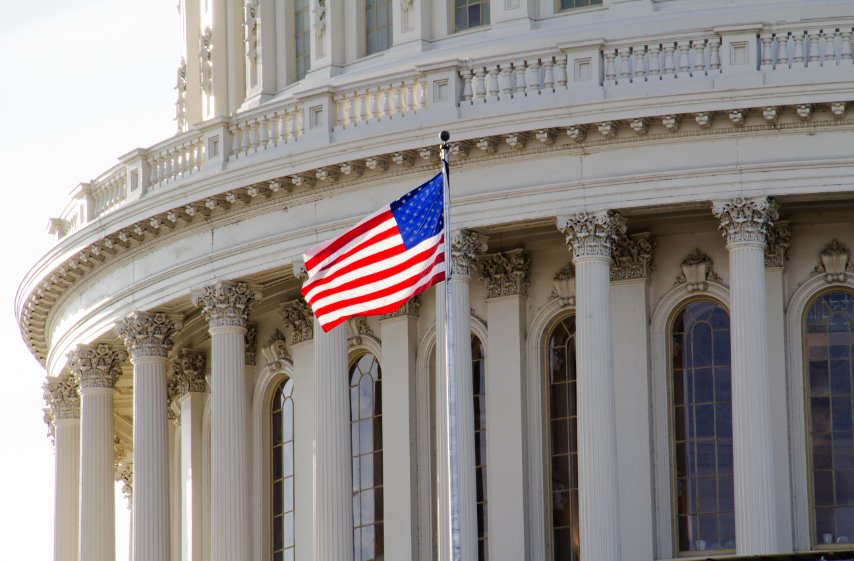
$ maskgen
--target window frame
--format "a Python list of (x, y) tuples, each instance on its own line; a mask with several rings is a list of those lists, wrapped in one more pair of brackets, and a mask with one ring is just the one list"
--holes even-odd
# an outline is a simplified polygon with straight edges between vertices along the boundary
[[(667, 438), (667, 460), (670, 467), (669, 476), (670, 515), (672, 547), (673, 556), (677, 558), (710, 557), (736, 554), (736, 548), (723, 548), (712, 550), (691, 550), (681, 551), (679, 545), (679, 521), (678, 490), (676, 466), (676, 437), (675, 398), (673, 385), (674, 379), (672, 360), (673, 346), (673, 330), (678, 317), (692, 304), (698, 302), (713, 302), (725, 310), (730, 320), (730, 338), (732, 329), (730, 308), (722, 299), (707, 293), (701, 293), (679, 300), (669, 313), (664, 335), (665, 342), (668, 440)], [(732, 359), (730, 353), (730, 376), (732, 376)], [(735, 498), (735, 487), (733, 483), (733, 498)]]
[(392, 48), (394, 44), (394, 29), (393, 0), (375, 0), (386, 3), (388, 12), (388, 22), (387, 26), (388, 34), (388, 46), (371, 51), (369, 47), (370, 22), (368, 16), (368, 5), (372, 0), (363, 0), (359, 3), (360, 9), (360, 20), (362, 23), (360, 31), (362, 47), (361, 57), (369, 57), (378, 55)]
[[(456, 18), (457, 0), (448, 0), (448, 14), (450, 35), (452, 35), (469, 31), (474, 31), (482, 29), (488, 29), (491, 25), (491, 4), (490, 0), (464, 0), (467, 7), (475, 3), (479, 5), (481, 9), (481, 23), (473, 26), (467, 23), (466, 27), (458, 28)], [(486, 9), (486, 21), (483, 21), (484, 6)], [(465, 17), (468, 23), (468, 15)]]
[[(557, 15), (580, 12), (603, 9), (605, 8), (604, 4), (604, 0), (597, 0), (600, 2), (596, 4), (589, 4), (585, 6), (578, 6), (567, 8), (561, 8), (561, 0), (554, 0), (554, 13)], [(588, 0), (594, 3), (595, 0)]]
[(295, 557), (296, 551), (296, 444), (295, 403), (293, 398), (294, 384), (293, 378), (289, 376), (282, 376), (273, 383), (271, 395), (266, 411), (268, 435), (267, 443), (269, 447), (269, 456), (267, 460), (269, 475), (267, 488), (270, 496), (269, 511), (267, 517), (270, 532), (268, 542), (270, 559), (274, 558), (276, 552), (274, 542), (275, 520), (273, 492), (277, 478), (274, 469), (274, 459), (275, 449), (277, 445), (274, 440), (273, 423), (273, 417), (276, 397), (280, 390), (284, 393), (287, 389), (287, 394), (283, 396), (285, 401), (291, 400), (291, 428), (292, 436), (291, 440), (282, 440), (281, 445), (283, 446), (289, 442), (292, 444), (292, 459), (291, 474), (288, 478), (283, 476), (283, 480), (290, 479), (292, 488), (291, 492), (293, 504), (291, 511), (283, 510), (283, 517), (289, 512), (293, 513), (294, 533), (294, 542), (290, 547), (284, 546), (281, 551), (283, 560), (288, 549), (292, 549)]

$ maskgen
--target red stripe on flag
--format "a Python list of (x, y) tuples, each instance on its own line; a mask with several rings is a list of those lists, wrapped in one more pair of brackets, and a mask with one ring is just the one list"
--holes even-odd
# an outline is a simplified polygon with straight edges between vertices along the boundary
[(386, 209), (385, 211), (367, 219), (339, 237), (332, 240), (330, 243), (308, 259), (305, 264), (306, 268), (310, 273), (326, 259), (333, 255), (339, 250), (358, 237), (393, 217), (393, 215), (390, 209)]

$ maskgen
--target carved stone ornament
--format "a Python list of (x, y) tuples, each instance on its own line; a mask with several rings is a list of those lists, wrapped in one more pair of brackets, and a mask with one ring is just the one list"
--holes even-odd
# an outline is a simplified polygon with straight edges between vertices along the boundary
[(313, 339), (314, 332), (313, 331), (314, 325), (312, 312), (307, 302), (302, 297), (285, 304), (282, 310), (282, 317), (284, 324), (292, 330), (291, 344), (296, 344)]
[(259, 54), (260, 32), (260, 27), (259, 0), (246, 0), (245, 7), (246, 47), (246, 53), (247, 61), (250, 67), (255, 66), (258, 62)]
[(212, 91), (212, 62), (211, 58), (212, 52), (212, 31), (210, 27), (206, 27), (200, 36), (199, 41), (200, 86), (205, 95), (211, 96)]
[(695, 249), (682, 261), (681, 266), (682, 271), (674, 284), (675, 286), (684, 285), (688, 292), (703, 291), (707, 290), (709, 281), (722, 282), (722, 280), (713, 270), (713, 263), (709, 256), (698, 249)]
[(176, 84), (175, 89), (177, 90), (176, 109), (176, 116), (177, 132), (186, 132), (188, 123), (187, 118), (187, 109), (186, 105), (187, 97), (187, 81), (186, 77), (187, 65), (185, 58), (181, 57), (180, 63), (176, 75)]
[(88, 388), (101, 387), (113, 389), (122, 374), (122, 364), (128, 356), (126, 351), (114, 348), (105, 344), (99, 344), (95, 346), (79, 345), (77, 349), (69, 353), (69, 366), (74, 376), (78, 377), (80, 388)]
[(173, 380), (176, 382), (176, 397), (178, 398), (189, 392), (195, 392), (202, 393), (206, 391), (205, 368), (206, 361), (204, 353), (199, 352), (195, 352), (189, 349), (182, 349), (178, 354), (171, 362)]
[(420, 313), (421, 304), (419, 296), (416, 295), (401, 306), (397, 311), (381, 315), (379, 319), (382, 320), (405, 316), (416, 318), (419, 317)]
[(182, 327), (182, 322), (176, 318), (160, 312), (153, 313), (135, 312), (119, 322), (116, 327), (116, 334), (123, 338), (132, 360), (139, 357), (167, 357), (172, 347), (177, 330)]
[(261, 300), (261, 292), (243, 282), (219, 282), (204, 287), (192, 297), (193, 305), (202, 306), (202, 312), (208, 321), (211, 328), (220, 327), (245, 327), (252, 307), (257, 302)]
[(133, 485), (133, 461), (132, 452), (124, 441), (117, 436), (114, 436), (114, 477), (116, 481), (121, 481), (123, 494), (128, 502), (129, 509), (132, 505)]
[(487, 237), (474, 231), (464, 230), (459, 230), (452, 233), (451, 248), (451, 262), (452, 276), (460, 276), (468, 278), (470, 275), (471, 266), (477, 258), (485, 252), (487, 248)]
[[(318, 42), (322, 42), (326, 27), (326, 0), (314, 0), (314, 5), (312, 12), (314, 19), (314, 29), (316, 38)], [(322, 52), (318, 55), (322, 57)]]
[(257, 347), (257, 324), (248, 324), (244, 338), (245, 344), (245, 364), (253, 366), (256, 365)]
[(376, 340), (376, 338), (365, 317), (354, 317), (349, 319), (347, 323), (348, 335), (348, 342), (350, 346), (355, 346), (362, 345), (364, 337)]
[(561, 307), (574, 306), (576, 299), (576, 285), (575, 268), (571, 261), (564, 266), (553, 276), (553, 288), (552, 296), (558, 298), (558, 303)]
[(623, 235), (617, 238), (612, 250), (612, 265), (610, 271), (611, 280), (623, 280), (649, 278), (653, 270), (653, 254), (655, 242), (651, 234), (647, 232), (628, 236)]
[(487, 298), (515, 295), (526, 296), (530, 284), (528, 276), (531, 259), (528, 253), (521, 249), (516, 249), (505, 252), (485, 255), (477, 259), (477, 266), (482, 279), (486, 282), (487, 292)]
[(558, 218), (557, 227), (566, 237), (566, 244), (572, 251), (574, 260), (587, 256), (610, 257), (613, 244), (617, 237), (623, 235), (626, 230), (625, 220), (616, 212), (608, 210), (591, 213), (584, 212), (568, 217)]
[(300, 260), (293, 263), (292, 266), (292, 270), (294, 277), (304, 283), (308, 278), (306, 267), (304, 262)]
[(815, 273), (823, 273), (825, 278), (826, 282), (844, 282), (848, 273), (854, 273), (854, 266), (850, 262), (850, 252), (848, 248), (836, 239), (834, 239), (821, 250), (819, 258), (819, 264), (815, 269)]
[(789, 257), (789, 252), (791, 231), (789, 225), (789, 220), (784, 221), (778, 221), (771, 227), (767, 230), (767, 239), (765, 253), (765, 267), (771, 268), (784, 266)]
[(55, 421), (80, 417), (80, 406), (79, 381), (73, 376), (65, 376), (58, 378), (48, 378), (43, 385), (44, 398), (47, 405), (51, 421)]
[(284, 369), (286, 363), (290, 363), (292, 359), (290, 354), (286, 347), (284, 334), (280, 331), (277, 328), (268, 339), (266, 343), (262, 348), (262, 353), (267, 367), (273, 370), (280, 370)]
[(171, 421), (178, 421), (178, 416), (176, 411), (180, 409), (177, 403), (178, 399), (183, 395), (181, 392), (181, 381), (179, 380), (174, 375), (167, 381), (167, 395), (166, 399), (167, 407), (167, 418)]
[(754, 243), (765, 244), (768, 230), (778, 218), (777, 205), (771, 198), (764, 196), (747, 199), (739, 197), (728, 201), (717, 201), (713, 203), (712, 212), (720, 221), (719, 228), (727, 239), (728, 244), (741, 243)]

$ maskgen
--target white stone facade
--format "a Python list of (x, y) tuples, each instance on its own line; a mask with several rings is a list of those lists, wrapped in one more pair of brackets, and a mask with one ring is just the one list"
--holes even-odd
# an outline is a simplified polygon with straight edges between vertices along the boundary
[[(124, 480), (133, 510), (134, 561), (448, 559), (441, 381), (434, 376), (443, 292), (431, 289), (395, 314), (352, 321), (324, 335), (299, 297), (301, 253), (431, 177), (438, 169), (439, 130), (450, 130), (455, 279), (452, 298), (471, 314), (456, 321), (458, 335), (462, 559), (476, 560), (485, 535), (489, 561), (596, 559), (627, 561), (844, 549), (853, 538), (854, 476), (850, 495), (843, 489), (850, 466), (831, 453), (831, 468), (821, 468), (818, 449), (821, 394), (813, 367), (817, 339), (807, 339), (808, 314), (824, 296), (854, 294), (854, 43), (854, 4), (848, 0), (602, 0), (494, 0), (458, 2), (439, 0), (181, 0), (185, 42), (178, 73), (177, 135), (121, 157), (119, 164), (79, 188), (50, 228), (58, 241), (23, 280), (16, 305), (23, 338), (48, 375), (46, 394), (57, 453), (56, 560), (108, 560), (114, 548), (112, 477)], [(724, 340), (732, 396), (713, 399), (716, 508), (701, 507), (704, 459), (696, 415), (686, 426), (676, 418), (691, 406), (676, 395), (683, 317), (690, 304), (706, 302), (728, 318)], [(352, 368), (366, 353), (376, 357), (370, 417), (351, 417)], [(552, 416), (558, 386), (568, 390), (569, 488), (556, 476), (560, 420)], [(353, 468), (351, 449), (361, 422), (373, 428), (371, 478)], [(557, 386), (556, 329), (572, 324), (572, 380)], [(349, 507), (356, 495), (381, 502), (382, 528)], [(564, 500), (574, 505), (564, 544), (557, 519)], [(387, 49), (367, 54), (369, 32), (388, 39)], [(291, 441), (270, 421), (290, 415)], [(683, 447), (695, 447), (693, 468), (680, 465)], [(731, 411), (731, 428), (720, 429), (720, 411)], [(828, 389), (828, 403), (854, 394)], [(288, 500), (273, 492), (292, 485)], [(480, 361), (470, 335), (483, 346)]]

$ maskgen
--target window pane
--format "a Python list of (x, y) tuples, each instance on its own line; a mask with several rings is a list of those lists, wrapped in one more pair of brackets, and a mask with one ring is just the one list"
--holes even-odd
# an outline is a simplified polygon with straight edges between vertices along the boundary
[(671, 354), (671, 403), (673, 418), (675, 500), (677, 515), (677, 542), (681, 553), (708, 550), (734, 549), (734, 509), (729, 315), (720, 304), (712, 300), (698, 300), (686, 304), (676, 315), (670, 336), (673, 346)]
[(366, 560), (382, 557), (383, 549), (382, 539), (376, 540), (376, 526), (382, 523), (382, 438), (381, 371), (378, 361), (372, 354), (364, 354), (351, 365), (348, 377), (351, 391), (351, 440), (354, 542), (354, 560)]
[(454, 5), (454, 13), (455, 31), (461, 31), (483, 25), (489, 25), (489, 0), (455, 0)]
[(846, 543), (854, 534), (854, 448), (854, 414), (851, 370), (852, 366), (851, 343), (854, 332), (854, 294), (846, 290), (835, 290), (818, 296), (806, 312), (804, 328), (804, 355), (806, 359), (805, 386), (807, 390), (807, 399), (812, 489), (812, 507), (815, 522), (813, 544)]
[(548, 359), (547, 371), (549, 376), (548, 390), (549, 416), (550, 465), (549, 484), (551, 489), (552, 531), (552, 556), (554, 561), (579, 561), (579, 537), (576, 418), (575, 401), (575, 318), (571, 316), (564, 319), (554, 327), (549, 337), (546, 352)]
[(273, 395), (270, 418), (271, 422), (271, 483), (272, 555), (273, 559), (293, 559), (294, 545), (294, 452), (293, 401), (291, 395), (294, 386), (291, 380), (283, 380), (277, 387)]
[(391, 0), (370, 0), (366, 2), (365, 23), (366, 23), (365, 34), (366, 54), (370, 55), (387, 49), (391, 47), (392, 29)]

